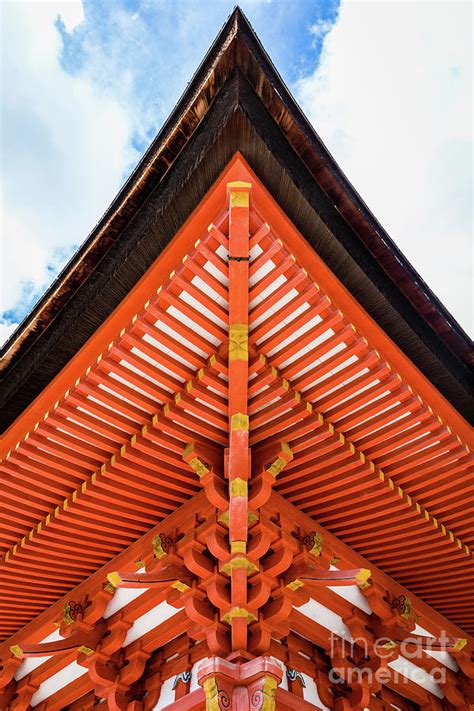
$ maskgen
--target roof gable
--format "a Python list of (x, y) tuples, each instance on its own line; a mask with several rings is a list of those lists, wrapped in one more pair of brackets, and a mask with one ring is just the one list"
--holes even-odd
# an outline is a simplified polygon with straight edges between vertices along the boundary
[[(470, 374), (466, 364), (471, 352), (470, 341), (414, 271), (349, 184), (293, 100), (242, 13), (237, 9), (230, 17), (163, 129), (85, 244), (4, 349), (3, 411), (5, 428), (20, 413), (84, 343), (144, 273), (212, 183), (236, 150), (241, 151), (281, 204), (285, 204), (285, 193), (292, 193), (287, 210), (292, 219), (348, 288), (401, 348), (467, 418), (470, 408)], [(309, 233), (315, 220), (325, 234), (312, 240)], [(121, 271), (120, 284), (111, 284), (110, 275)], [(299, 216), (294, 208), (296, 194)], [(71, 324), (76, 326), (71, 338)]]

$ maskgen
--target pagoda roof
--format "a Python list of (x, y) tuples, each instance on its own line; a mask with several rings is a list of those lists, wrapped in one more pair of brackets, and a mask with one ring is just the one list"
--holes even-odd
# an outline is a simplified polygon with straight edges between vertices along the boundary
[(348, 181), (292, 97), (242, 12), (236, 8), (219, 34), (166, 123), (130, 177), (86, 241), (2, 349), (2, 431), (8, 427), (75, 355), (139, 280), (179, 229), (236, 151), (240, 151), (302, 234), (370, 315), (407, 356), (466, 419), (472, 418), (471, 373), (472, 343), (463, 330), (412, 267)]
[[(109, 318), (9, 430), (2, 441), (3, 549), (4, 586), (16, 592), (0, 624), (3, 635), (13, 632), (143, 534), (199, 494), (201, 476), (213, 466), (221, 478), (225, 451), (229, 446), (229, 349), (241, 347), (229, 327), (229, 258), (249, 260), (247, 425), (254, 469), (274, 456), (275, 448), (292, 454), (275, 483), (276, 492), (458, 625), (471, 632), (474, 622), (471, 600), (473, 530), (464, 508), (472, 501), (472, 432), (467, 423), (382, 331), (315, 252), (238, 152), (166, 249)], [(251, 185), (249, 256), (229, 253), (227, 184)], [(197, 451), (207, 464), (200, 470)]]
[[(229, 444), (229, 350), (245, 348), (249, 376), (244, 388), (246, 428), (256, 474), (281, 448), (274, 484), (275, 496), (316, 522), (391, 579), (417, 596), (423, 609), (434, 608), (437, 620), (474, 633), (471, 595), (473, 527), (465, 511), (472, 498), (472, 430), (465, 418), (468, 406), (467, 338), (421, 282), (346, 181), (291, 98), (242, 14), (235, 10), (164, 128), (97, 228), (6, 349), (6, 378), (3, 386), (5, 430), (1, 445), (3, 531), (0, 538), (4, 586), (13, 593), (0, 624), (0, 635), (6, 639), (42, 614), (56, 601), (134, 545), (135, 540), (200, 495), (203, 474), (214, 468), (223, 482), (223, 464)], [(246, 338), (244, 346), (229, 326), (243, 325), (230, 320), (229, 263), (248, 261)], [(229, 184), (247, 190), (248, 254), (230, 252)]]

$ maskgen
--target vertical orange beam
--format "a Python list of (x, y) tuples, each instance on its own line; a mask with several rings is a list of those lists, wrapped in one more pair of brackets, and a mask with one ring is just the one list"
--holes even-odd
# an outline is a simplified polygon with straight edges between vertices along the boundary
[[(245, 555), (247, 551), (248, 523), (248, 481), (250, 474), (249, 425), (248, 410), (248, 322), (249, 300), (249, 205), (251, 184), (243, 181), (237, 181), (227, 184), (230, 205), (229, 212), (229, 343), (228, 366), (229, 388), (229, 446), (227, 462), (227, 473), (229, 481), (229, 536), (231, 553)], [(245, 649), (247, 645), (248, 614), (246, 610), (247, 596), (247, 568), (237, 567), (231, 570), (231, 599), (232, 609), (231, 626), (232, 650)]]

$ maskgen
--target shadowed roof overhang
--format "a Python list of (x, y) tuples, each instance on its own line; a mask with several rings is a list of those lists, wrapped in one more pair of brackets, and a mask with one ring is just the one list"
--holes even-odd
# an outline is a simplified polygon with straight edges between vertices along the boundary
[(2, 430), (6, 429), (60, 371), (140, 279), (199, 202), (236, 151), (240, 151), (292, 221), (345, 286), (388, 335), (466, 419), (472, 419), (471, 374), (469, 363), (473, 349), (470, 340), (396, 247), (346, 179), (290, 95), (242, 13), (237, 9), (230, 17), (164, 127), (91, 235), (28, 317), (6, 343), (2, 352)]

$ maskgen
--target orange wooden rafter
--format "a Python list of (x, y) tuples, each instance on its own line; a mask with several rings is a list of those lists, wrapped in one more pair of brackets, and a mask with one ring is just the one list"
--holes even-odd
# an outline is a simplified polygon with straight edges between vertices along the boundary
[[(247, 385), (248, 381), (248, 315), (249, 293), (249, 209), (251, 185), (242, 181), (228, 182), (229, 204), (229, 332), (228, 365), (229, 380), (228, 403), (229, 437), (229, 448), (226, 454), (227, 474), (229, 482), (229, 537), (231, 554), (246, 554), (248, 534), (248, 484), (250, 477), (250, 462)], [(247, 628), (249, 620), (247, 609), (247, 569), (235, 566), (231, 571), (231, 638), (232, 650), (247, 649)]]
[[(328, 602), (329, 606), (337, 611), (338, 614), (349, 614), (352, 610), (352, 605), (345, 600), (334, 595), (331, 591), (326, 589), (325, 597), (322, 598), (324, 603)], [(329, 545), (337, 545), (337, 552), (340, 553), (344, 566), (346, 563), (346, 553), (351, 560), (360, 563), (361, 559), (335, 539), (325, 532), (323, 533)], [(288, 515), (290, 506), (279, 497), (274, 497), (275, 499), (270, 505), (267, 515), (274, 516), (274, 512), (280, 510), (283, 515)], [(313, 525), (311, 521), (295, 510), (291, 508), (291, 513), (296, 521), (300, 521), (303, 531), (308, 524)], [(132, 606), (136, 613), (143, 614), (144, 606), (143, 600), (140, 597), (140, 601), (133, 601)], [(389, 581), (391, 590), (398, 594), (400, 587), (395, 585), (393, 581)], [(387, 580), (386, 576), (383, 576), (376, 570), (376, 577), (380, 580)], [(204, 512), (206, 506), (202, 507), (202, 501), (201, 506), (197, 505), (197, 510)], [(189, 506), (196, 508), (195, 502), (190, 502)], [(174, 513), (176, 523), (180, 519)], [(173, 528), (173, 521), (169, 521), (169, 525)], [(128, 606), (126, 614), (128, 620)], [(150, 595), (148, 600), (152, 601)], [(310, 625), (305, 626), (307, 630)], [(130, 555), (127, 559), (131, 560)], [(149, 594), (145, 593), (143, 597)], [(321, 532), (323, 530), (318, 527)], [(148, 536), (144, 539), (148, 540)], [(335, 605), (332, 601), (336, 601)]]
[[(82, 477), (87, 481), (93, 465), (105, 452), (108, 452), (108, 458), (115, 455), (117, 461), (117, 468), (133, 484), (134, 471), (139, 462), (132, 447), (132, 462), (121, 453), (117, 458), (117, 450), (123, 443), (127, 447), (132, 437), (146, 439), (143, 427), (148, 427), (142, 423), (150, 421), (153, 410), (150, 410), (149, 397), (161, 393), (159, 402), (168, 408), (162, 419), (166, 428), (165, 434), (179, 443), (186, 424), (192, 421), (192, 415), (184, 412), (187, 408), (186, 406), (196, 407), (194, 398), (188, 391), (183, 393), (183, 399), (170, 403), (170, 398), (160, 384), (147, 381), (143, 377), (126, 368), (133, 378), (141, 378), (139, 387), (148, 387), (148, 390), (143, 393), (135, 391), (137, 393), (132, 403), (127, 398), (126, 402), (99, 386), (110, 381), (103, 377), (115, 369), (115, 373), (123, 373), (125, 369), (119, 361), (122, 355), (131, 362), (139, 363), (140, 368), (147, 368), (146, 361), (130, 352), (130, 347), (136, 343), (139, 344), (145, 332), (148, 335), (155, 334), (154, 317), (157, 313), (163, 313), (163, 308), (160, 306), (161, 301), (151, 300), (146, 309), (156, 309), (151, 318), (151, 312), (143, 308), (137, 310), (131, 327), (124, 326), (125, 330), (123, 337), (127, 339), (122, 348), (115, 341), (110, 349), (100, 358), (92, 370), (89, 365), (86, 378), (84, 378), (66, 393), (69, 399), (67, 402), (56, 401), (58, 404), (56, 408), (53, 406), (51, 413), (36, 429), (25, 443), (10, 455), (12, 462), (9, 465), (20, 478), (25, 470), (32, 481), (37, 477), (43, 477), (45, 485), (53, 488), (52, 494), (57, 497), (52, 505), (62, 500), (65, 480), (60, 477), (63, 475), (71, 477), (70, 482), (75, 490)], [(336, 429), (341, 425), (344, 428), (344, 435), (352, 439), (368, 459), (373, 458), (376, 464), (380, 461), (385, 461), (384, 466), (396, 467), (402, 456), (420, 456), (415, 465), (419, 467), (413, 476), (420, 482), (424, 472), (432, 473), (433, 465), (429, 459), (424, 461), (413, 442), (413, 437), (419, 435), (422, 442), (430, 442), (439, 449), (437, 437), (449, 438), (452, 435), (429, 410), (423, 411), (425, 405), (415, 398), (409, 399), (389, 414), (380, 411), (380, 404), (372, 404), (367, 400), (365, 413), (372, 416), (368, 422), (359, 421), (362, 413), (356, 413), (356, 416), (347, 412), (348, 406), (346, 403), (339, 407), (334, 399), (337, 393), (328, 393), (328, 381), (334, 382), (339, 377), (339, 372), (322, 382), (322, 385), (317, 387), (319, 395), (326, 388), (326, 398), (332, 398), (330, 406), (328, 401), (325, 419), (333, 419)], [(280, 251), (271, 245), (276, 243), (269, 239), (267, 227), (250, 239), (250, 246), (261, 245), (273, 250), (270, 254), (276, 266), (275, 274), (288, 275), (288, 280), (282, 291), (287, 290), (289, 284), (298, 288), (301, 302), (304, 294), (310, 294), (315, 304), (319, 304), (316, 308), (324, 309), (321, 312), (326, 316), (320, 328), (322, 334), (324, 322), (333, 324), (335, 332), (329, 345), (346, 343), (345, 351), (330, 358), (329, 362), (324, 362), (322, 370), (328, 372), (344, 362), (351, 350), (361, 358), (361, 364), (371, 362), (366, 380), (373, 379), (373, 368), (380, 368), (386, 375), (387, 379), (392, 378), (391, 383), (394, 387), (388, 390), (385, 402), (397, 406), (397, 395), (406, 394), (403, 385), (398, 385), (393, 379), (395, 376), (390, 374), (389, 360), (382, 360), (382, 349), (380, 349), (380, 356), (368, 347), (367, 341), (358, 336), (351, 324), (342, 319), (341, 313), (335, 304), (340, 296), (344, 301), (341, 301), (345, 313), (358, 328), (358, 323), (364, 322), (357, 309), (354, 309), (350, 298), (346, 300), (342, 286), (338, 290), (337, 280), (333, 282), (323, 269), (318, 273), (318, 281), (323, 286), (323, 282), (328, 286), (323, 288), (329, 295), (332, 306), (328, 306), (325, 297), (318, 296), (319, 289), (312, 280), (311, 270), (308, 269), (308, 274), (299, 265), (307, 253), (304, 241), (299, 237), (301, 242), (298, 255), (289, 243), (293, 240), (293, 244), (297, 245), (294, 228), (285, 230), (285, 243), (290, 249), (284, 249), (280, 243)], [(192, 316), (198, 318), (197, 310), (179, 300), (179, 289), (184, 288), (190, 294), (202, 298), (202, 291), (189, 282), (195, 276), (205, 278), (205, 282), (211, 284), (216, 294), (223, 296), (226, 289), (214, 277), (207, 278), (203, 266), (205, 260), (199, 250), (190, 248), (189, 253), (194, 255), (191, 261), (188, 257), (177, 271), (175, 281), (170, 280), (167, 287), (164, 282), (160, 298), (164, 304), (176, 305), (183, 308)], [(291, 402), (291, 397), (276, 406), (280, 408), (285, 424), (296, 436), (299, 429), (301, 439), (308, 424), (301, 424), (301, 414), (307, 411), (303, 402), (295, 406), (300, 409), (295, 412), (294, 403)], [(74, 462), (70, 459), (61, 460), (62, 448), (75, 439), (82, 450), (82, 454), (89, 458), (82, 470), (74, 466)], [(271, 413), (268, 394), (260, 394), (261, 404), (266, 405), (267, 411), (265, 409), (254, 413), (270, 438), (279, 432), (279, 425), (267, 421), (267, 425), (264, 424)], [(199, 425), (203, 438), (220, 437), (220, 424), (225, 427), (218, 414), (212, 414), (213, 422)], [(443, 510), (443, 521), (452, 520), (456, 526), (464, 525), (462, 530), (469, 530), (459, 519), (460, 513), (450, 513), (447, 508), (447, 499), (440, 496), (430, 499)], [(107, 506), (110, 506), (110, 495), (103, 491), (97, 492), (97, 498), (90, 499), (88, 493), (83, 500), (97, 507), (103, 517), (106, 516)], [(408, 403), (407, 416), (415, 418), (412, 431), (406, 432), (406, 423), (392, 425), (390, 422), (397, 412), (404, 413), (403, 407)], [(28, 511), (29, 521), (34, 522), (38, 512), (41, 512), (40, 520), (47, 510), (41, 502), (45, 500), (43, 493), (36, 500), (32, 500)], [(272, 218), (272, 238), (279, 225), (289, 225), (279, 212), (279, 208), (274, 205), (267, 215)], [(208, 389), (204, 408), (208, 405), (209, 409), (200, 410), (201, 405), (195, 410), (197, 420), (201, 412), (209, 413), (210, 406), (224, 407), (222, 402), (212, 395)], [(269, 305), (275, 304), (277, 299), (281, 294), (272, 294), (269, 298), (264, 298), (261, 304), (254, 307), (254, 314), (263, 314)], [(257, 298), (271, 281), (267, 276), (252, 285), (250, 297)], [(148, 356), (159, 357), (163, 365), (175, 366), (176, 362), (174, 358), (158, 356), (157, 349), (152, 345), (146, 347)], [(268, 204), (271, 205), (271, 200), (260, 184), (255, 183), (257, 189), (255, 194), (264, 201), (255, 203), (262, 214), (267, 214), (262, 208), (266, 198)], [(219, 334), (222, 336), (223, 330), (203, 314), (199, 314), (202, 323), (205, 324), (214, 335)], [(242, 161), (236, 160), (231, 166), (241, 179), (249, 176), (247, 168)], [(38, 439), (50, 441), (47, 433), (57, 433), (48, 453), (37, 448)], [(403, 379), (406, 381), (405, 372), (412, 378), (411, 382), (417, 384), (417, 369), (406, 367), (412, 365), (407, 361), (403, 369)], [(436, 518), (432, 518), (433, 526), (436, 526), (451, 539), (452, 536), (458, 546), (459, 538), (453, 536), (444, 524), (439, 524)], [(216, 255), (213, 262), (224, 278), (226, 278), (225, 262)], [(192, 369), (185, 364), (178, 365), (178, 373), (180, 378), (191, 376)], [(255, 260), (255, 270), (250, 269), (250, 276), (254, 276), (258, 268), (265, 263), (265, 249), (260, 257)], [(207, 392), (202, 389), (206, 382), (193, 383), (195, 397), (201, 399), (200, 396)], [(163, 376), (165, 382), (173, 388), (181, 381), (173, 375)], [(175, 476), (180, 470), (179, 456), (173, 469), (173, 462), (168, 470), (170, 475)], [(13, 518), (8, 525), (8, 536), (17, 529), (19, 522)], [(133, 389), (121, 382), (121, 395), (131, 396)], [(441, 408), (448, 421), (452, 423), (456, 420), (449, 408)], [(189, 365), (198, 368), (199, 361), (191, 350), (187, 355), (192, 361)], [(100, 393), (100, 402), (91, 402), (87, 395), (93, 395), (95, 389)], [(221, 242), (219, 234), (210, 234), (209, 239), (214, 239), (213, 245), (219, 243), (225, 245), (225, 239)], [(225, 318), (226, 309), (219, 306), (214, 312), (219, 318)], [(359, 528), (370, 536), (370, 527), (366, 526), (361, 516)], [(46, 483), (50, 473), (57, 464), (58, 474), (54, 480), (54, 475), (49, 484)], [(323, 355), (328, 352), (328, 344), (326, 342), (319, 347), (318, 354)], [(400, 503), (396, 502), (392, 508), (394, 526)], [(297, 369), (305, 360), (293, 365), (291, 370), (286, 371), (287, 374), (297, 373)], [(304, 312), (297, 322), (301, 326), (308, 322)], [(140, 516), (147, 517), (147, 505), (141, 505)], [(387, 351), (397, 362), (397, 351), (392, 352), (384, 341)], [(455, 464), (458, 460), (455, 455), (448, 463), (452, 461), (452, 468), (449, 471), (457, 471)], [(269, 343), (277, 343), (275, 336), (262, 334), (265, 342), (265, 337), (272, 339)], [(393, 482), (392, 474), (387, 474), (386, 478), (390, 489)], [(126, 494), (123, 499), (123, 514), (128, 505)], [(394, 446), (400, 447), (400, 459), (396, 459), (398, 450), (392, 453)], [(462, 460), (458, 467), (460, 474), (464, 465), (470, 462)], [(346, 526), (344, 511), (341, 514), (341, 527)], [(66, 546), (73, 540), (73, 536), (63, 538)], [(258, 397), (256, 394), (252, 408), (258, 409)], [(173, 346), (174, 337), (167, 336), (169, 346)], [(402, 497), (407, 503), (412, 495), (407, 493)], [(205, 240), (202, 247), (213, 253)], [(330, 512), (332, 506), (330, 499), (327, 500), (327, 509)], [(225, 191), (225, 184), (220, 182), (221, 195)], [(426, 509), (419, 507), (419, 512), (426, 517)], [(166, 502), (163, 502), (162, 514), (166, 515)], [(428, 393), (427, 382), (422, 387), (423, 392)], [(360, 320), (357, 324), (352, 316), (353, 312)], [(14, 538), (7, 538), (7, 545), (11, 545)], [(375, 328), (374, 330), (380, 342), (383, 342)], [(383, 438), (391, 437), (387, 445)], [(299, 467), (296, 457), (293, 466)], [(309, 399), (308, 391), (305, 391), (305, 399)], [(353, 392), (354, 403), (356, 403), (356, 392)], [(396, 482), (392, 491), (398, 491)], [(294, 251), (298, 261), (291, 256)], [(80, 410), (85, 405), (88, 412)], [(27, 537), (22, 538), (26, 547)], [(455, 422), (459, 426), (462, 417)], [(224, 434), (221, 440), (222, 445), (225, 441)], [(206, 374), (202, 380), (212, 376)], [(374, 385), (379, 391), (382, 386)], [(122, 536), (122, 544), (127, 539)], [(381, 427), (377, 433), (374, 428)], [(392, 389), (398, 387), (398, 393)], [(375, 354), (379, 359), (373, 360)], [(55, 509), (61, 512), (60, 506)], [(308, 380), (312, 375), (305, 376)], [(276, 392), (281, 385), (276, 386)], [(140, 456), (145, 456), (142, 450)], [(58, 518), (64, 518), (64, 513)], [(175, 324), (180, 320), (174, 319)], [(298, 382), (298, 379), (294, 382), (294, 386)], [(374, 342), (371, 334), (371, 343)], [(193, 345), (198, 346), (195, 340)], [(354, 522), (357, 530), (357, 521)], [(207, 351), (202, 349), (207, 356)], [(420, 381), (423, 384), (423, 376)], [(368, 382), (364, 379), (360, 382)], [(260, 328), (258, 325), (255, 332)], [(304, 262), (307, 269), (308, 264)], [(268, 326), (266, 321), (262, 322)], [(146, 464), (145, 464), (145, 473), (146, 473)]]
[[(358, 459), (366, 471), (371, 473), (378, 486), (379, 482), (383, 482), (393, 496), (404, 499), (409, 506), (415, 509), (424, 520), (428, 521), (444, 535), (448, 537), (458, 548), (463, 548), (468, 556), (470, 553), (469, 548), (462, 543), (459, 539), (451, 534), (449, 530), (440, 528), (438, 521), (400, 488), (396, 487), (392, 479), (386, 477), (384, 473), (369, 459), (361, 452), (357, 452), (354, 446), (346, 436), (336, 430), (330, 422), (326, 422), (326, 418), (320, 413), (313, 413), (308, 410), (310, 416), (314, 423), (313, 427), (318, 428), (323, 427), (335, 443), (331, 445), (331, 449), (338, 448), (343, 449), (345, 455), (354, 459)], [(288, 382), (279, 374), (275, 366), (271, 366), (269, 373), (273, 383), (278, 383), (285, 392), (291, 392), (291, 396), (294, 401), (308, 406), (312, 409), (311, 403), (307, 402), (301, 394), (291, 388)], [(318, 470), (317, 460), (315, 461), (314, 456), (318, 452), (323, 466), (334, 472), (334, 467), (324, 454), (324, 450), (319, 447), (315, 451), (308, 463), (308, 468), (302, 469), (300, 474), (302, 481), (306, 481), (307, 474)], [(285, 478), (290, 480), (294, 479), (293, 470), (298, 471), (299, 461), (298, 456), (287, 468)], [(293, 484), (289, 490), (285, 485), (282, 490), (286, 492), (292, 489), (297, 492), (301, 491), (300, 485)], [(251, 429), (255, 422), (258, 430), (259, 421), (251, 418)], [(278, 425), (282, 431), (286, 430), (280, 419)], [(269, 411), (273, 414), (275, 410), (274, 404)], [(257, 394), (256, 399), (256, 406), (260, 405)], [(260, 440), (262, 435), (258, 434), (256, 442)]]

